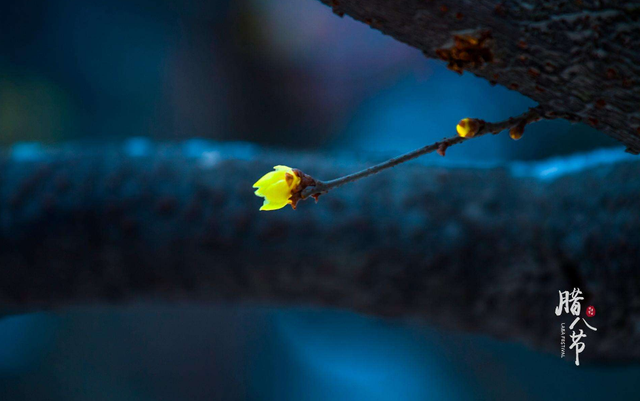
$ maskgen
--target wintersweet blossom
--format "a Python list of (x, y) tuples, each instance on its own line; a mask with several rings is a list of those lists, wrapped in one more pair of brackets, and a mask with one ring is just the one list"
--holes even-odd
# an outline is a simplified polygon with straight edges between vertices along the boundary
[(255, 195), (265, 198), (263, 204), (260, 208), (261, 211), (277, 210), (284, 207), (288, 204), (292, 204), (291, 197), (293, 192), (299, 185), (301, 181), (301, 177), (291, 168), (287, 166), (280, 165), (274, 166), (274, 170), (266, 174), (257, 181), (253, 186), (256, 190)]

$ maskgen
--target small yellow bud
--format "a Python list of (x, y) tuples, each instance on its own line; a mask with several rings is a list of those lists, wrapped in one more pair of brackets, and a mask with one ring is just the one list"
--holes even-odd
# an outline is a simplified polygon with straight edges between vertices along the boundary
[(509, 132), (510, 137), (514, 140), (518, 140), (521, 139), (524, 133), (524, 125), (522, 124), (518, 124), (510, 129)]
[(458, 123), (457, 127), (457, 131), (459, 136), (465, 138), (471, 138), (475, 136), (479, 130), (480, 126), (478, 120), (468, 118), (464, 118)]
[(275, 210), (280, 209), (291, 203), (290, 199), (293, 191), (300, 183), (301, 179), (298, 174), (289, 167), (285, 166), (274, 166), (274, 171), (267, 173), (256, 182), (253, 187), (258, 189), (255, 192), (256, 195), (264, 198), (264, 202), (260, 210)]

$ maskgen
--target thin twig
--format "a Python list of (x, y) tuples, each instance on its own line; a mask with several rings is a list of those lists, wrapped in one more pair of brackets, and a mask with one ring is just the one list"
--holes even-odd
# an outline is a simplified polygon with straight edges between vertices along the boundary
[(386, 161), (358, 172), (325, 182), (319, 180), (315, 180), (315, 186), (310, 186), (304, 189), (302, 193), (301, 199), (305, 199), (311, 196), (318, 196), (340, 186), (366, 177), (429, 153), (436, 151), (443, 152), (449, 147), (486, 134), (496, 134), (519, 125), (523, 128), (527, 125), (545, 119), (552, 119), (560, 117), (550, 113), (545, 113), (539, 106), (531, 109), (519, 116), (510, 118), (501, 122), (493, 123), (477, 120), (480, 124), (478, 131), (473, 137), (464, 138), (459, 136), (451, 137)]

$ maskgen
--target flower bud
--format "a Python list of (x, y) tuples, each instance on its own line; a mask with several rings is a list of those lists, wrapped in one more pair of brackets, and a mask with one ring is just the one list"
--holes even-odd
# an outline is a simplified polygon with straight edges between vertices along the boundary
[(471, 138), (475, 136), (479, 130), (480, 126), (479, 122), (475, 119), (465, 118), (458, 123), (457, 128), (457, 132), (460, 137), (467, 138)]
[(287, 205), (292, 203), (291, 198), (293, 190), (297, 188), (301, 181), (301, 178), (296, 171), (286, 166), (275, 166), (273, 171), (266, 174), (257, 181), (253, 186), (256, 189), (255, 194), (265, 199), (260, 210), (275, 210), (280, 209)]
[(521, 139), (524, 133), (524, 131), (525, 125), (520, 123), (514, 126), (509, 130), (509, 134), (510, 136), (513, 140), (517, 140)]

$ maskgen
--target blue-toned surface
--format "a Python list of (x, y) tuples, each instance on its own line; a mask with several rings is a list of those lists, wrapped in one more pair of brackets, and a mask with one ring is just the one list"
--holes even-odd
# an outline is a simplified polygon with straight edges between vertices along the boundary
[(303, 310), (274, 310), (231, 307), (175, 307), (143, 305), (124, 309), (78, 309), (55, 315), (46, 314), (9, 318), (0, 321), (0, 354), (2, 358), (0, 388), (5, 400), (37, 399), (56, 400), (174, 400), (178, 399), (325, 400), (386, 400), (581, 399), (632, 399), (636, 396), (635, 385), (640, 375), (640, 366), (576, 366), (558, 355), (540, 354), (521, 345), (501, 342), (485, 337), (433, 329), (428, 326), (369, 318), (339, 311)]

